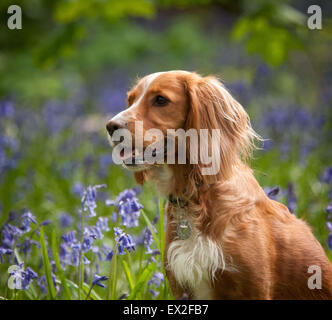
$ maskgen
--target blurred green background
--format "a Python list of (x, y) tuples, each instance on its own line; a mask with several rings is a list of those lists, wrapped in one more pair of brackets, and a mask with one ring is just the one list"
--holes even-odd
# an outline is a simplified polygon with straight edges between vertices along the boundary
[[(159, 0), (19, 0), (15, 1), (1, 0), (0, 8), (0, 225), (7, 221), (10, 211), (21, 212), (28, 207), (40, 221), (50, 219), (57, 229), (61, 212), (69, 213), (76, 220), (80, 200), (72, 191), (77, 181), (84, 185), (107, 184), (107, 190), (101, 198), (113, 198), (123, 189), (135, 186), (132, 175), (113, 165), (105, 128), (107, 119), (125, 107), (126, 92), (137, 78), (154, 72), (178, 69), (217, 75), (249, 113), (255, 130), (266, 139), (263, 148), (257, 151), (252, 163), (257, 178), (263, 187), (279, 186), (281, 190), (277, 198), (310, 223), (316, 236), (331, 257), (327, 242), (329, 232), (325, 224), (329, 217), (325, 211), (332, 179), (324, 178), (324, 173), (332, 163), (332, 116), (331, 107), (332, 85), (332, 1), (315, 1), (323, 10), (323, 26), (322, 30), (309, 30), (307, 26), (307, 10), (312, 1), (242, 0)], [(157, 212), (156, 195), (152, 187), (148, 185), (139, 196), (151, 220)], [(22, 30), (7, 29), (8, 7), (13, 4), (21, 6), (23, 15)], [(100, 215), (110, 216), (110, 209), (102, 205)], [(142, 228), (132, 231), (138, 234)]]

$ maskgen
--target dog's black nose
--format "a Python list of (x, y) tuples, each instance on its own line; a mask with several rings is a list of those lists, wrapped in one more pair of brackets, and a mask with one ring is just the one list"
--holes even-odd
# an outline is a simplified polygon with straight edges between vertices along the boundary
[(106, 123), (106, 128), (111, 138), (115, 130), (126, 128), (127, 124), (124, 122), (112, 120), (109, 120), (107, 124)]

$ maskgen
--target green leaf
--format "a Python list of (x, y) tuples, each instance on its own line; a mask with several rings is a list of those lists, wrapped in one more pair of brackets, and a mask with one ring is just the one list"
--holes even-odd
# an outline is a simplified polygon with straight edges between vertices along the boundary
[(66, 278), (63, 271), (61, 266), (59, 257), (58, 252), (58, 248), (57, 243), (55, 230), (53, 230), (52, 233), (52, 245), (53, 255), (57, 271), (57, 272), (59, 275), (63, 289), (65, 295), (67, 300), (72, 300), (71, 293), (67, 285)]
[[(78, 296), (78, 292), (79, 288), (77, 284), (76, 284), (72, 281), (68, 279), (66, 279), (66, 281), (67, 285), (75, 290)], [(89, 298), (92, 298), (94, 300), (104, 300), (92, 289), (90, 293)], [(89, 287), (85, 282), (82, 287), (83, 291), (87, 296), (88, 293), (90, 288)]]
[(134, 283), (133, 278), (131, 274), (130, 269), (126, 261), (122, 259), (120, 260), (122, 260), (122, 264), (125, 272), (126, 277), (128, 281), (129, 286), (131, 293), (134, 289)]
[(159, 205), (160, 218), (159, 221), (159, 228), (160, 244), (160, 248), (162, 260), (163, 262), (164, 256), (165, 238), (164, 221), (164, 209), (163, 202), (160, 198), (158, 203)]
[(159, 238), (158, 237), (154, 231), (154, 228), (150, 220), (147, 216), (143, 210), (141, 210), (142, 215), (146, 222), (152, 234), (152, 236), (157, 245), (158, 249), (161, 250)]
[(153, 265), (152, 263), (148, 265), (140, 275), (132, 293), (129, 295), (128, 300), (132, 300), (136, 299), (137, 295), (141, 292), (143, 288), (146, 283), (151, 277), (154, 270), (154, 263)]
[(55, 300), (56, 298), (56, 291), (54, 287), (52, 277), (48, 254), (44, 235), (44, 229), (43, 225), (40, 229), (40, 239), (41, 251), (44, 269), (47, 284), (48, 292), (50, 299)]

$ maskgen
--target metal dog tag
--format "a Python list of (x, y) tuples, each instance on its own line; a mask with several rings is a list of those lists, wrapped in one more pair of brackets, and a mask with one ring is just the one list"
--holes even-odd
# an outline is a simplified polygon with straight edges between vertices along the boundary
[(190, 224), (188, 220), (181, 220), (177, 225), (177, 234), (181, 240), (185, 240), (189, 238), (191, 233), (191, 228)]

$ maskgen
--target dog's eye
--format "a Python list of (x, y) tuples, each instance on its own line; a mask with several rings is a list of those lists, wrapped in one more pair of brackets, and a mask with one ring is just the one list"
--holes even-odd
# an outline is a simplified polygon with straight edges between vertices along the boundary
[(153, 102), (153, 105), (156, 106), (164, 106), (168, 104), (169, 102), (169, 100), (164, 97), (160, 95), (159, 95), (157, 96), (156, 96)]

